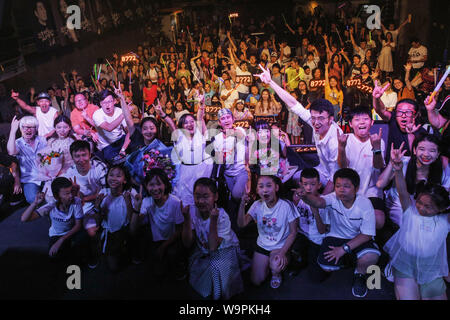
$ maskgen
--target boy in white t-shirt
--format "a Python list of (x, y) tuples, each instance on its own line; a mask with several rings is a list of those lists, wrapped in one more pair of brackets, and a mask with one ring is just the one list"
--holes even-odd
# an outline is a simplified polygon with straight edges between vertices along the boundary
[(383, 193), (376, 185), (377, 181), (382, 169), (384, 169), (385, 144), (382, 138), (382, 129), (376, 134), (371, 135), (370, 130), (374, 121), (372, 120), (371, 111), (368, 107), (361, 106), (352, 110), (349, 123), (354, 133), (345, 135), (338, 135), (339, 146), (338, 159), (339, 168), (352, 168), (357, 172), (360, 178), (360, 185), (358, 193), (370, 199), (375, 210), (376, 222), (377, 231), (384, 226), (385, 221)]
[(71, 242), (73, 238), (81, 229), (83, 216), (83, 212), (81, 200), (73, 196), (73, 185), (67, 178), (59, 177), (54, 180), (51, 186), (56, 202), (49, 203), (37, 209), (40, 204), (44, 202), (45, 198), (46, 190), (37, 194), (34, 202), (26, 209), (21, 218), (22, 223), (32, 221), (44, 216), (48, 216), (50, 220), (51, 224), (49, 231), (49, 235), (50, 239), (49, 244), (49, 256), (59, 261), (69, 258), (71, 249)]
[(94, 203), (98, 196), (99, 191), (105, 187), (106, 183), (105, 179), (107, 172), (107, 168), (105, 164), (96, 160), (91, 160), (90, 144), (86, 141), (78, 140), (73, 143), (70, 147), (71, 156), (74, 161), (74, 165), (68, 169), (64, 176), (73, 181), (76, 194), (83, 202), (83, 208), (84, 214), (83, 225), (90, 239), (90, 249), (88, 257), (88, 266), (92, 269), (98, 265), (98, 242), (99, 244), (98, 234), (100, 223), (100, 216), (94, 212)]
[(100, 152), (99, 156), (102, 159), (112, 163), (117, 163), (126, 156), (125, 152), (130, 142), (130, 138), (127, 129), (127, 127), (122, 110), (115, 107), (115, 98), (112, 92), (105, 90), (99, 93), (100, 97), (100, 103), (101, 109), (97, 110), (93, 115), (93, 120), (98, 132), (99, 140), (97, 145)]
[(355, 297), (365, 297), (367, 293), (367, 268), (377, 263), (381, 254), (377, 245), (373, 240), (375, 233), (375, 216), (373, 207), (369, 199), (357, 194), (360, 183), (359, 175), (352, 169), (345, 168), (337, 171), (334, 176), (335, 193), (330, 194), (322, 197), (307, 193), (301, 185), (297, 191), (303, 200), (312, 207), (321, 208), (331, 208), (323, 222), (330, 225), (330, 231), (323, 241), (317, 262), (324, 271), (328, 272), (337, 271), (349, 263), (356, 264), (356, 268), (353, 281), (352, 292)]
[[(310, 273), (310, 278), (316, 278), (317, 270), (318, 266), (316, 261), (320, 250), (320, 247), (329, 227), (323, 223), (322, 216), (326, 215), (327, 209), (320, 209), (311, 207), (299, 198), (299, 193), (294, 192), (293, 197), (293, 201), (300, 216), (299, 221), (299, 227), (296, 240), (293, 245), (292, 250), (293, 259), (292, 266), (293, 272), (290, 274), (296, 275), (300, 269), (310, 263), (312, 267), (309, 269)], [(301, 173), (299, 184), (301, 184), (306, 193), (310, 193), (316, 196), (320, 196), (319, 191), (321, 187), (319, 172), (313, 168), (303, 169)]]

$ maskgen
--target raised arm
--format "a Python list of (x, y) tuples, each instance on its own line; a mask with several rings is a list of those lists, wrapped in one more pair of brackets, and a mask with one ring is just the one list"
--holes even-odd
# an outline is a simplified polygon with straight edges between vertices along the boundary
[(402, 158), (406, 151), (395, 150), (393, 154), (395, 156), (391, 159), (394, 172), (396, 188), (398, 192), (400, 201), (403, 211), (406, 211), (411, 205), (411, 197), (407, 190), (407, 185), (403, 173), (403, 165)]
[(19, 128), (20, 121), (16, 119), (16, 116), (14, 116), (11, 125), (10, 133), (7, 145), (7, 150), (9, 155), (14, 156), (18, 154), (18, 152), (16, 148), (16, 135)]
[(408, 90), (412, 91), (413, 89), (412, 85), (410, 81), (410, 72), (412, 68), (412, 64), (409, 62), (404, 66), (405, 70), (405, 83)]
[(431, 125), (436, 128), (439, 129), (443, 128), (445, 125), (449, 120), (442, 116), (439, 112), (439, 111), (435, 109), (436, 103), (436, 96), (434, 96), (432, 101), (428, 105), (427, 102), (429, 101), (430, 97), (429, 95), (425, 100), (425, 106), (427, 110), (428, 119)]
[(347, 168), (349, 164), (348, 165), (348, 160), (346, 156), (346, 147), (348, 138), (348, 134), (340, 134), (339, 130), (337, 130), (338, 148), (338, 164), (340, 168)]
[(250, 215), (245, 213), (245, 207), (249, 200), (250, 199), (248, 193), (248, 186), (246, 190), (246, 191), (241, 200), (241, 201), (238, 213), (237, 224), (239, 228), (243, 228), (248, 225), (252, 220), (253, 222), (253, 217)]
[(36, 108), (34, 107), (29, 106), (29, 105), (19, 98), (19, 93), (16, 92), (12, 90), (11, 93), (11, 98), (15, 100), (22, 109), (31, 114), (35, 116), (36, 114)]
[(389, 82), (384, 88), (378, 85), (378, 81), (376, 79), (375, 81), (375, 87), (372, 94), (373, 96), (373, 105), (377, 114), (379, 114), (384, 121), (389, 121), (391, 117), (391, 112), (387, 111), (384, 104), (381, 99), (381, 97), (390, 85)]

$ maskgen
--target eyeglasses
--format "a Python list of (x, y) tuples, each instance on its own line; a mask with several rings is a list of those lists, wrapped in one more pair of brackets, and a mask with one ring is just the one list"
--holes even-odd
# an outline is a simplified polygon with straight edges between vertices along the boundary
[(31, 129), (35, 129), (37, 127), (33, 126), (23, 126), (22, 128), (25, 130)]
[(397, 111), (396, 114), (399, 117), (411, 117), (415, 115), (417, 113), (413, 111)]
[(103, 107), (104, 104), (105, 106), (107, 105), (114, 104), (114, 100), (112, 99), (107, 99), (109, 100), (105, 100), (100, 103)]

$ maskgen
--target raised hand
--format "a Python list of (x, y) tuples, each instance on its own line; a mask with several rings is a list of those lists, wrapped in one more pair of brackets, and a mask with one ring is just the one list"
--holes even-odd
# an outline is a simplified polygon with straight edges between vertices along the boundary
[[(436, 103), (436, 95), (430, 95), (432, 96), (428, 96), (425, 100), (424, 103), (427, 110), (428, 111), (433, 111), (435, 109)], [(431, 97), (433, 97), (433, 98), (430, 102)]]
[(17, 129), (18, 131), (20, 125), (20, 121), (19, 120), (18, 121), (16, 116), (14, 116), (13, 120), (12, 118), (11, 127), (11, 131), (13, 132), (17, 132)]
[(73, 181), (71, 178), (70, 180), (72, 183), (72, 195), (75, 197), (79, 197), (80, 193), (80, 185), (78, 185), (76, 180), (76, 176), (74, 176)]
[(372, 93), (373, 97), (377, 99), (381, 98), (381, 97), (385, 91), (389, 88), (390, 84), (391, 83), (387, 83), (385, 87), (382, 87), (378, 85), (378, 80), (375, 80), (375, 86)]
[(35, 205), (39, 205), (45, 200), (46, 194), (48, 189), (45, 189), (44, 192), (38, 192), (36, 195), (34, 202)]
[(211, 211), (210, 216), (211, 219), (215, 219), (217, 220), (219, 216), (219, 210), (217, 206), (217, 205), (216, 203), (214, 207)]
[(254, 76), (259, 77), (263, 83), (268, 84), (270, 84), (271, 80), (271, 75), (269, 69), (264, 69), (264, 67), (260, 64), (259, 63), (259, 67), (262, 71), (263, 72), (259, 74), (255, 74)]
[(96, 201), (95, 199), (94, 205), (97, 210), (99, 210), (102, 202), (106, 196), (105, 194), (101, 193), (100, 192), (97, 196)]
[(379, 131), (379, 133), (377, 134), (370, 135), (370, 140), (373, 150), (381, 150), (382, 131), (382, 128), (380, 128)]
[(180, 208), (185, 220), (186, 221), (190, 221), (190, 205), (189, 205), (185, 207), (183, 205), (182, 201), (180, 201)]
[(342, 136), (337, 128), (337, 137), (339, 145), (339, 147), (344, 149), (346, 148), (347, 142), (349, 136), (346, 134), (342, 134)]
[(413, 134), (419, 130), (422, 126), (423, 125), (417, 125), (414, 123), (410, 123), (412, 124), (408, 124), (405, 129), (408, 134)]
[(143, 187), (141, 184), (139, 193), (137, 193), (134, 197), (135, 202), (135, 206), (137, 210), (140, 210), (142, 204), (143, 198)]
[(19, 93), (18, 93), (13, 90), (11, 90), (11, 98), (15, 100), (17, 100), (19, 97)]
[(410, 72), (412, 68), (412, 64), (409, 62), (405, 65), (404, 66), (405, 71), (409, 72), (409, 70)]
[(402, 159), (405, 154), (407, 151), (406, 149), (402, 151), (402, 150), (404, 146), (405, 142), (404, 142), (400, 145), (399, 149), (396, 149), (395, 150), (393, 142), (391, 145), (391, 154), (390, 161), (395, 171), (396, 169), (397, 171), (402, 169), (403, 165)]

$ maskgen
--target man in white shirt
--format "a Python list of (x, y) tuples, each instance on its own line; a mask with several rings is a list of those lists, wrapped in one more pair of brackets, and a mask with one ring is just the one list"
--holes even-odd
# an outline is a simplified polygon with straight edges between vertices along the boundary
[[(416, 71), (420, 70), (428, 59), (428, 55), (427, 57), (428, 52), (426, 47), (420, 44), (420, 42), (418, 38), (413, 38), (411, 42), (412, 47), (410, 49), (408, 53), (409, 59), (408, 57), (408, 62), (411, 62), (412, 64), (413, 69)], [(413, 75), (416, 72), (412, 72)]]
[(99, 156), (106, 161), (115, 163), (125, 159), (125, 152), (130, 142), (129, 135), (126, 128), (127, 128), (121, 108), (115, 108), (115, 99), (112, 93), (107, 90), (105, 90), (100, 93), (100, 100), (101, 109), (97, 110), (93, 115), (93, 120), (98, 132), (99, 140), (97, 146), (101, 153)]
[(376, 226), (378, 230), (384, 226), (385, 218), (384, 209), (383, 192), (375, 186), (381, 171), (384, 167), (384, 162), (385, 144), (382, 138), (382, 130), (380, 129), (379, 133), (371, 135), (370, 130), (373, 124), (371, 110), (367, 107), (360, 106), (352, 110), (350, 117), (350, 125), (354, 133), (346, 135), (338, 135), (339, 146), (338, 159), (339, 168), (352, 168), (357, 172), (360, 178), (360, 184), (358, 194), (369, 198), (375, 210)]
[(334, 122), (334, 108), (328, 100), (322, 99), (315, 100), (311, 105), (309, 110), (305, 109), (298, 101), (271, 79), (270, 72), (261, 67), (263, 73), (259, 75), (262, 82), (270, 85), (273, 90), (277, 93), (281, 100), (285, 102), (290, 111), (294, 113), (314, 129), (314, 138), (317, 149), (320, 165), (316, 168), (320, 174), (322, 183), (325, 187), (324, 194), (330, 193), (333, 189), (333, 185), (332, 181), (334, 173), (338, 170), (337, 158), (338, 154), (338, 149), (337, 134), (342, 132), (341, 128)]
[(54, 125), (54, 121), (59, 114), (57, 110), (51, 106), (51, 99), (49, 95), (44, 92), (39, 94), (36, 100), (37, 106), (35, 107), (30, 106), (19, 98), (19, 93), (12, 91), (11, 97), (15, 100), (22, 109), (36, 117), (38, 121), (39, 126), (38, 131), (38, 135), (47, 138), (51, 137), (55, 132)]

